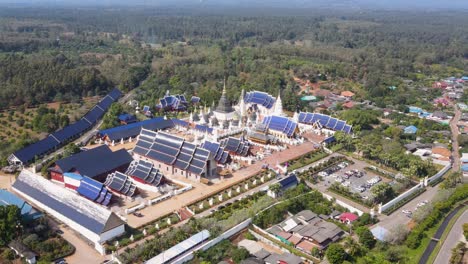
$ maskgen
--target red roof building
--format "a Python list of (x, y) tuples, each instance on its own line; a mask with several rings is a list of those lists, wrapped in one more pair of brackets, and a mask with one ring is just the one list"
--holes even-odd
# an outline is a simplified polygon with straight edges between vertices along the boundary
[(445, 82), (434, 82), (432, 86), (433, 88), (446, 89), (448, 86), (449, 85)]
[(339, 220), (341, 221), (341, 222), (349, 224), (353, 222), (358, 219), (358, 216), (355, 214), (347, 212), (340, 214)]

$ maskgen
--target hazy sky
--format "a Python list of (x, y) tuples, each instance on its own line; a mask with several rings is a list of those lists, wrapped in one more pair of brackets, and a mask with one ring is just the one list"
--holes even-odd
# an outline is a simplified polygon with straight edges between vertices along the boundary
[(227, 6), (250, 7), (265, 7), (302, 8), (315, 8), (319, 7), (336, 8), (348, 8), (371, 9), (381, 8), (386, 9), (408, 9), (412, 10), (417, 9), (468, 9), (468, 0), (0, 0), (1, 4), (10, 3), (13, 5), (33, 4), (40, 5), (86, 5), (115, 6), (133, 6), (137, 5), (168, 6), (180, 7), (201, 6), (216, 6), (220, 7)]

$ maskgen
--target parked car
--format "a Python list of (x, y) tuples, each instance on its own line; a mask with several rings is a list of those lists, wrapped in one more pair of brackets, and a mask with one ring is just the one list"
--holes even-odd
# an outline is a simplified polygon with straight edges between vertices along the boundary
[(343, 181), (345, 180), (340, 177), (336, 177), (335, 181), (341, 183), (345, 182)]
[(67, 263), (65, 259), (62, 258), (57, 260), (56, 259), (55, 264), (66, 264)]
[(322, 171), (318, 173), (318, 176), (325, 177), (327, 177), (329, 175), (326, 171)]
[(55, 231), (57, 234), (63, 235), (64, 233), (62, 230), (58, 229)]
[(354, 175), (355, 177), (360, 178), (364, 176), (364, 172), (360, 171)]

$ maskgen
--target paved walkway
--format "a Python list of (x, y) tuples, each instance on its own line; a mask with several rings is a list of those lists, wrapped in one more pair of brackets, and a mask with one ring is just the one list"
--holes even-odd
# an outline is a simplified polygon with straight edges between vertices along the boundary
[(461, 112), (458, 108), (456, 104), (454, 104), (455, 115), (454, 116), (450, 122), (450, 126), (452, 134), (452, 156), (453, 162), (452, 171), (457, 173), (460, 169), (460, 164), (459, 145), (458, 140), (459, 130), (457, 124), (459, 121), (461, 116)]
[[(71, 264), (77, 263), (100, 263), (106, 259), (105, 256), (100, 255), (94, 248), (94, 246), (92, 246), (87, 243), (76, 234), (73, 230), (66, 226), (58, 223), (53, 219), (49, 217), (48, 219), (50, 227), (55, 230), (59, 229), (63, 232), (62, 237), (75, 247), (75, 251), (72, 255), (65, 258), (67, 262)], [(110, 257), (107, 258), (110, 259)]]
[(463, 227), (462, 227), (464, 223), (468, 223), (468, 210), (465, 211), (458, 219), (450, 231), (440, 250), (434, 263), (441, 264), (448, 264), (450, 258), (452, 254), (452, 249), (457, 245), (459, 241), (464, 241), (463, 231)]

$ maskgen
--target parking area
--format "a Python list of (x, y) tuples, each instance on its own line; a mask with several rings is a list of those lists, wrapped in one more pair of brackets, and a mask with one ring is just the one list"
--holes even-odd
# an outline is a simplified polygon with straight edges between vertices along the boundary
[(365, 170), (364, 168), (369, 167), (367, 163), (357, 160), (353, 160), (353, 162), (342, 162), (323, 171), (319, 172), (318, 176), (322, 176), (323, 182), (318, 184), (323, 184), (327, 187), (336, 182), (340, 184), (345, 187), (348, 187), (350, 191), (360, 194), (363, 199), (368, 199), (370, 196), (370, 189), (374, 186), (384, 182), (390, 181), (371, 172)]

